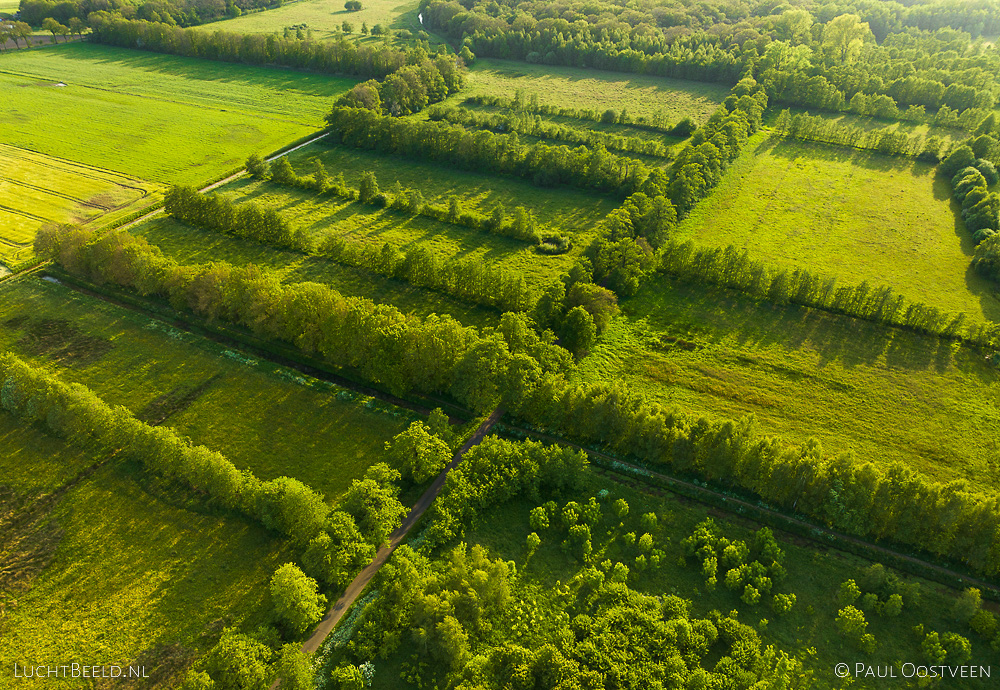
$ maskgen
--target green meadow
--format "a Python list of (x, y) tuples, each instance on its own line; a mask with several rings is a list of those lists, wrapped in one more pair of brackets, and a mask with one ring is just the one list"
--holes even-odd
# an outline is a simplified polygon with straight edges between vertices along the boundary
[[(5, 585), (0, 595), (0, 664), (13, 675), (13, 663), (56, 666), (72, 662), (95, 665), (141, 664), (154, 684), (184, 668), (211, 646), (224, 625), (242, 624), (252, 628), (266, 623), (266, 585), (275, 568), (293, 557), (285, 543), (258, 526), (217, 511), (177, 486), (166, 484), (125, 462), (92, 456), (0, 413), (0, 437), (17, 442), (14, 461), (27, 464), (38, 477), (48, 477), (44, 487), (11, 482), (20, 470), (8, 467), (8, 454), (4, 453), (4, 481), (14, 492), (0, 492), (0, 513), (6, 516), (12, 508), (17, 519), (5, 522), (0, 542), (4, 547)], [(17, 680), (20, 688), (80, 687), (80, 678)], [(100, 463), (96, 472), (71, 477), (79, 468)]]
[(729, 89), (722, 85), (642, 75), (626, 74), (579, 68), (540, 65), (491, 59), (477, 59), (470, 68), (465, 89), (455, 98), (456, 102), (475, 95), (488, 95), (512, 98), (519, 89), (527, 95), (537, 94), (540, 104), (566, 108), (602, 111), (610, 108), (619, 112), (626, 110), (634, 117), (663, 113), (668, 121), (673, 122), (689, 117), (699, 123), (704, 122), (728, 94)]
[(7, 144), (156, 182), (197, 184), (209, 180), (241, 166), (250, 152), (269, 152), (321, 128), (322, 117), (335, 97), (352, 86), (355, 81), (297, 72), (183, 58), (82, 43), (70, 43), (44, 50), (10, 51), (0, 56), (0, 87), (6, 96), (0, 106), (0, 138)]
[[(313, 31), (313, 39), (338, 39), (343, 36), (352, 39), (367, 41), (377, 40), (361, 36), (362, 22), (370, 28), (379, 23), (386, 29), (419, 31), (421, 26), (417, 18), (419, 1), (415, 0), (366, 0), (361, 11), (350, 12), (345, 9), (342, 2), (326, 2), (322, 0), (296, 0), (272, 9), (246, 14), (240, 17), (201, 25), (194, 28), (207, 31), (221, 30), (246, 34), (269, 33), (281, 33), (285, 27), (304, 25)], [(344, 34), (341, 27), (345, 20), (353, 25), (353, 33)]]
[(160, 186), (104, 170), (0, 144), (0, 261), (11, 263), (26, 260), (32, 253), (31, 245), (36, 231), (46, 224), (99, 222), (111, 215), (152, 203), (157, 197)]
[(837, 277), (842, 283), (888, 285), (908, 298), (952, 312), (965, 312), (970, 319), (1000, 320), (1000, 297), (994, 284), (974, 272), (970, 265), (975, 243), (963, 224), (952, 199), (949, 181), (936, 175), (934, 166), (909, 159), (789, 140), (776, 140), (760, 134), (728, 171), (719, 186), (680, 225), (675, 235), (701, 244), (744, 247), (752, 256), (783, 267), (802, 268)]
[(27, 280), (4, 289), (0, 309), (0, 346), (34, 363), (50, 367), (64, 380), (85, 384), (111, 405), (123, 405), (145, 421), (165, 424), (196, 442), (221, 452), (241, 468), (248, 468), (265, 481), (283, 475), (295, 477), (333, 500), (377, 460), (385, 443), (407, 426), (413, 414), (330, 384), (308, 379), (294, 371), (253, 358), (132, 311), (42, 280)]
[(621, 381), (631, 390), (671, 407), (728, 420), (753, 413), (764, 430), (798, 443), (815, 436), (828, 453), (854, 452), (860, 459), (878, 462), (899, 461), (939, 481), (966, 479), (975, 485), (1000, 487), (1000, 370), (981, 354), (945, 341), (794, 306), (779, 307), (755, 303), (727, 290), (678, 283), (661, 277), (644, 286), (638, 295), (622, 304), (624, 315), (614, 320), (575, 374), (584, 381)]

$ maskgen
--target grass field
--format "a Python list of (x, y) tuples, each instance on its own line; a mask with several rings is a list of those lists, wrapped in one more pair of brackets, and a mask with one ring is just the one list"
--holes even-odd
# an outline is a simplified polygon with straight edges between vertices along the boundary
[[(1000, 371), (975, 352), (938, 340), (801, 308), (758, 305), (731, 292), (657, 279), (621, 305), (626, 315), (613, 321), (589, 356), (582, 361), (577, 376), (584, 381), (623, 381), (631, 390), (668, 405), (717, 418), (736, 418), (753, 413), (765, 431), (798, 443), (815, 436), (829, 453), (853, 451), (863, 460), (900, 461), (940, 481), (966, 478), (975, 486), (1000, 489)], [(695, 344), (691, 350), (668, 343), (664, 337), (678, 337)]]
[(326, 0), (296, 0), (278, 8), (244, 15), (234, 19), (200, 25), (198, 29), (211, 31), (222, 30), (247, 34), (282, 32), (284, 28), (304, 24), (313, 31), (313, 38), (321, 40), (344, 36), (341, 26), (345, 20), (353, 25), (353, 32), (346, 37), (366, 41), (375, 40), (361, 36), (361, 25), (366, 22), (369, 28), (380, 23), (384, 28), (395, 30), (406, 29), (416, 32), (422, 28), (417, 17), (419, 0), (364, 0), (362, 11), (348, 12), (339, 1), (330, 2)]
[(221, 452), (241, 468), (248, 468), (265, 481), (281, 474), (296, 477), (333, 500), (380, 457), (385, 442), (404, 429), (412, 414), (388, 407), (338, 387), (303, 378), (293, 371), (241, 355), (213, 342), (183, 332), (139, 314), (44, 281), (29, 280), (4, 289), (0, 301), (0, 349), (8, 349), (33, 362), (53, 367), (62, 380), (79, 382), (91, 388), (108, 403), (124, 405), (143, 420), (166, 424), (196, 442)]
[(109, 214), (150, 203), (159, 186), (108, 171), (0, 144), (0, 262), (13, 263), (28, 259), (35, 233), (43, 224), (80, 223), (101, 219)]
[(542, 225), (572, 236), (574, 247), (568, 254), (549, 256), (538, 253), (527, 243), (482, 231), (403, 214), (333, 197), (242, 178), (221, 187), (218, 192), (275, 206), (317, 237), (333, 230), (360, 241), (381, 243), (387, 241), (402, 246), (423, 243), (442, 256), (478, 257), (522, 274), (531, 283), (553, 279), (568, 269), (595, 236), (598, 224), (616, 205), (613, 199), (568, 188), (542, 189), (517, 180), (460, 171), (445, 167), (412, 161), (405, 158), (318, 144), (314, 144), (290, 155), (290, 161), (300, 174), (311, 174), (315, 158), (319, 159), (333, 175), (341, 172), (350, 186), (357, 187), (363, 171), (375, 171), (381, 189), (389, 190), (397, 180), (405, 187), (419, 189), (428, 202), (446, 205), (451, 196), (458, 196), (464, 209), (489, 214), (495, 204), (500, 201), (509, 212), (518, 204), (530, 209)]
[(526, 95), (538, 94), (540, 104), (568, 108), (603, 111), (611, 107), (620, 112), (625, 109), (634, 117), (662, 112), (670, 123), (689, 116), (700, 124), (706, 120), (728, 94), (728, 88), (722, 85), (648, 76), (634, 75), (578, 68), (550, 66), (490, 59), (477, 59), (471, 67), (465, 89), (449, 101), (456, 104), (469, 96), (482, 94), (513, 98), (516, 91), (523, 90)]
[[(73, 662), (97, 665), (141, 663), (153, 680), (180, 670), (213, 643), (223, 624), (244, 624), (252, 628), (265, 623), (266, 585), (275, 568), (293, 556), (286, 544), (262, 528), (231, 515), (220, 515), (179, 487), (167, 485), (131, 466), (112, 460), (92, 474), (67, 482), (76, 468), (102, 461), (31, 428), (20, 427), (8, 414), (0, 412), (0, 437), (15, 442), (14, 457), (50, 479), (45, 496), (29, 495), (30, 487), (17, 483), (18, 469), (9, 467), (7, 451), (0, 469), (0, 485), (14, 483), (15, 494), (0, 494), (0, 515), (13, 508), (18, 519), (5, 522), (0, 542), (4, 547), (5, 585), (0, 590), (0, 663), (12, 673), (13, 663), (56, 666)], [(80, 687), (78, 679), (17, 680), (18, 688)]]
[[(654, 596), (674, 594), (692, 602), (692, 617), (705, 617), (713, 609), (724, 612), (739, 611), (738, 620), (757, 629), (765, 645), (771, 644), (802, 661), (806, 670), (814, 673), (815, 689), (917, 687), (874, 680), (840, 681), (832, 671), (835, 664), (842, 661), (887, 665), (921, 661), (920, 639), (911, 629), (920, 622), (929, 631), (954, 631), (971, 639), (973, 663), (988, 665), (998, 663), (998, 654), (966, 627), (953, 621), (949, 614), (957, 593), (925, 580), (904, 576), (904, 581), (918, 584), (921, 597), (904, 601), (903, 614), (895, 619), (867, 612), (868, 629), (876, 638), (876, 652), (870, 656), (861, 653), (838, 633), (834, 620), (838, 611), (837, 592), (841, 582), (857, 578), (872, 562), (782, 533), (776, 533), (789, 575), (774, 584), (774, 592), (797, 594), (797, 602), (790, 613), (779, 617), (763, 599), (757, 606), (747, 605), (720, 583), (715, 592), (707, 592), (699, 564), (681, 565), (682, 542), (700, 522), (711, 516), (726, 538), (750, 541), (758, 525), (748, 520), (729, 518), (726, 514), (671, 494), (636, 489), (589, 471), (584, 490), (557, 500), (560, 509), (569, 499), (583, 503), (603, 490), (608, 493), (600, 501), (606, 518), (594, 529), (592, 562), (598, 563), (605, 558), (626, 563), (633, 570), (628, 580), (629, 587)], [(546, 601), (544, 593), (567, 582), (585, 567), (560, 544), (566, 532), (554, 527), (539, 532), (542, 541), (539, 549), (526, 563), (525, 538), (532, 530), (527, 516), (536, 503), (518, 500), (483, 514), (473, 528), (466, 530), (465, 542), (487, 546), (491, 557), (515, 561), (521, 585), (526, 586), (525, 601)], [(665, 551), (660, 567), (639, 571), (633, 561), (639, 550), (622, 542), (620, 535), (629, 531), (641, 536), (640, 516), (650, 511), (658, 516), (658, 525), (651, 533), (655, 547)], [(399, 681), (397, 669), (389, 667), (378, 670), (373, 688), (382, 689), (409, 687)], [(626, 499), (630, 509), (622, 527), (609, 518), (611, 501)], [(969, 681), (959, 687), (990, 688), (992, 680)], [(554, 612), (536, 611), (546, 621)]]
[(787, 140), (777, 141), (760, 136), (730, 169), (716, 190), (680, 225), (675, 235), (704, 244), (746, 247), (752, 256), (781, 266), (806, 268), (836, 277), (844, 283), (886, 284), (913, 301), (920, 301), (952, 312), (964, 312), (972, 319), (1000, 320), (1000, 294), (994, 284), (974, 273), (969, 263), (975, 246), (952, 201), (948, 181), (935, 176), (933, 166), (907, 159)]
[[(804, 113), (840, 124), (859, 128), (867, 131), (875, 129), (890, 129), (902, 132), (909, 136), (918, 135), (925, 137), (933, 136), (937, 137), (947, 146), (956, 144), (967, 138), (967, 133), (959, 129), (939, 127), (906, 121), (886, 120), (847, 113), (823, 111), (810, 111), (804, 108), (790, 107), (789, 110), (792, 115)], [(784, 107), (776, 107), (771, 109), (764, 115), (764, 125), (773, 125)]]
[(250, 152), (268, 153), (319, 128), (333, 98), (355, 83), (351, 80), (287, 71), (153, 54), (81, 43), (72, 43), (44, 50), (0, 54), (0, 87), (6, 95), (0, 106), (0, 138), (7, 144), (162, 183), (199, 183), (240, 166)]

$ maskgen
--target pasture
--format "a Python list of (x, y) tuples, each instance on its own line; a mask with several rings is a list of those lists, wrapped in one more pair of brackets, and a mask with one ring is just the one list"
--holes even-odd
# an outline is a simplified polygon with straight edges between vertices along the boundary
[(730, 291), (698, 285), (688, 285), (660, 277), (643, 287), (636, 297), (621, 303), (624, 315), (614, 320), (575, 374), (580, 381), (621, 381), (636, 393), (666, 405), (715, 418), (734, 419), (753, 413), (766, 433), (777, 434), (796, 444), (817, 437), (827, 453), (854, 452), (862, 461), (899, 461), (937, 480), (967, 479), (976, 486), (1000, 487), (1000, 371), (980, 354), (944, 341), (795, 306), (779, 307), (757, 303)]
[(7, 144), (160, 183), (203, 183), (241, 166), (250, 152), (267, 153), (321, 128), (323, 116), (335, 96), (349, 88), (355, 81), (289, 71), (176, 57), (82, 43), (72, 43), (44, 50), (0, 54), (0, 87), (6, 95), (0, 106), (0, 138)]
[(974, 244), (959, 215), (948, 180), (935, 175), (934, 166), (909, 159), (789, 140), (766, 139), (762, 134), (751, 143), (711, 195), (701, 203), (678, 228), (675, 236), (708, 245), (732, 245), (747, 249), (752, 256), (783, 267), (802, 268), (837, 277), (842, 283), (888, 285), (907, 298), (953, 312), (964, 312), (972, 319), (1000, 320), (1000, 297), (994, 284), (974, 272), (970, 265)]
[[(224, 625), (245, 624), (251, 629), (265, 623), (266, 585), (275, 568), (294, 556), (285, 543), (259, 526), (229, 514), (222, 514), (184, 489), (164, 482), (124, 462), (94, 457), (30, 427), (11, 428), (21, 423), (0, 411), (0, 436), (17, 444), (4, 455), (4, 483), (9, 485), (18, 470), (8, 467), (8, 457), (28, 465), (40, 477), (51, 477), (44, 489), (15, 483), (12, 492), (0, 492), (0, 512), (6, 516), (12, 509), (19, 520), (7, 522), (0, 543), (4, 545), (5, 582), (0, 591), (0, 664), (11, 670), (14, 663), (53, 666), (73, 662), (101, 665), (140, 663), (155, 682), (186, 667), (212, 644)], [(17, 680), (18, 688), (52, 687), (52, 680)], [(94, 473), (74, 476), (79, 468), (103, 462)], [(60, 687), (75, 687), (75, 680), (56, 681)]]
[(109, 171), (0, 144), (0, 261), (10, 264), (25, 260), (32, 254), (31, 244), (36, 231), (43, 225), (100, 221), (111, 214), (124, 212), (153, 202), (160, 186)]
[[(313, 33), (313, 38), (320, 40), (344, 38), (369, 41), (377, 40), (362, 36), (361, 31), (362, 22), (370, 28), (379, 23), (386, 29), (418, 31), (422, 28), (417, 17), (419, 1), (415, 0), (364, 0), (361, 11), (350, 12), (345, 9), (342, 2), (327, 2), (323, 0), (295, 0), (273, 9), (247, 14), (237, 18), (200, 25), (197, 29), (210, 31), (221, 30), (244, 34), (281, 33), (284, 28), (305, 24)], [(341, 27), (345, 20), (353, 25), (353, 33), (344, 34)]]
[(521, 274), (531, 283), (550, 280), (568, 270), (596, 234), (601, 220), (615, 207), (614, 199), (569, 188), (538, 188), (518, 180), (462, 171), (400, 157), (325, 145), (320, 142), (290, 154), (289, 159), (298, 174), (310, 174), (318, 159), (332, 176), (342, 172), (348, 185), (357, 189), (364, 171), (374, 171), (381, 189), (391, 190), (395, 183), (421, 191), (427, 202), (446, 206), (452, 196), (459, 197), (462, 209), (489, 215), (495, 203), (502, 203), (509, 214), (518, 204), (530, 209), (541, 226), (572, 236), (573, 248), (566, 254), (553, 256), (540, 254), (528, 243), (475, 229), (459, 226), (307, 191), (265, 183), (244, 177), (220, 187), (216, 192), (277, 207), (317, 237), (333, 231), (357, 241), (381, 243), (387, 241), (400, 246), (423, 244), (442, 257), (477, 257)]
[(380, 457), (385, 442), (408, 426), (412, 413), (379, 403), (340, 387), (303, 377), (295, 371), (259, 360), (137, 313), (44, 281), (28, 280), (5, 288), (0, 303), (0, 349), (8, 349), (31, 362), (52, 367), (63, 380), (83, 383), (111, 405), (123, 405), (143, 420), (168, 425), (195, 442), (221, 452), (241, 468), (248, 468), (265, 481), (281, 475), (296, 477), (333, 500)]
[(611, 108), (619, 112), (626, 110), (632, 117), (649, 117), (660, 111), (670, 123), (689, 117), (700, 124), (706, 120), (728, 94), (728, 88), (722, 85), (641, 75), (626, 74), (579, 68), (540, 65), (491, 59), (477, 59), (470, 68), (465, 89), (447, 102), (455, 104), (469, 96), (488, 95), (512, 98), (519, 89), (527, 95), (537, 94), (541, 105), (601, 111)]

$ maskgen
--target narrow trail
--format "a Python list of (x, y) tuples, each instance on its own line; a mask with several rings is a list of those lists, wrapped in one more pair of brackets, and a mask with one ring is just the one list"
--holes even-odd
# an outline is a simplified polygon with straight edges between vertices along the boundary
[[(325, 132), (311, 138), (305, 142), (285, 151), (267, 158), (266, 161), (271, 162), (309, 145), (327, 136)], [(206, 193), (244, 176), (246, 172), (245, 168), (236, 173), (202, 188), (198, 190), (201, 193)], [(121, 226), (117, 229), (127, 229), (158, 215), (164, 212), (164, 208), (160, 207), (129, 222)]]
[[(315, 631), (303, 644), (302, 651), (310, 654), (317, 651), (330, 633), (334, 630), (347, 611), (375, 576), (394, 550), (402, 541), (439, 494), (446, 480), (448, 473), (460, 463), (463, 457), (471, 448), (480, 443), (493, 426), (497, 423), (504, 413), (501, 408), (497, 408), (488, 416), (469, 439), (455, 454), (450, 462), (418, 500), (400, 526), (390, 536), (389, 544), (379, 548), (373, 561), (361, 571), (319, 623)], [(277, 688), (280, 682), (276, 681), (270, 688)]]

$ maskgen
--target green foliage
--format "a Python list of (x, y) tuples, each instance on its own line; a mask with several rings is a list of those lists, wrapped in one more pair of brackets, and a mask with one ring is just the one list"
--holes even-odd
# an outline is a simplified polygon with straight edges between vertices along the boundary
[(331, 675), (334, 690), (363, 690), (364, 686), (364, 680), (360, 670), (357, 666), (349, 665), (341, 665), (333, 670)]
[(796, 594), (785, 594), (779, 593), (772, 596), (772, 607), (776, 614), (783, 615), (790, 612), (796, 602)]
[(413, 422), (408, 429), (399, 434), (386, 444), (387, 455), (393, 466), (398, 467), (404, 476), (419, 484), (425, 482), (439, 474), (451, 458), (451, 449), (445, 441), (433, 434), (428, 426), (420, 422)]
[(300, 649), (299, 645), (287, 644), (282, 647), (276, 670), (277, 676), (281, 678), (281, 687), (291, 690), (311, 690), (315, 687), (313, 670), (310, 657)]
[(866, 633), (868, 624), (862, 611), (852, 606), (847, 606), (839, 610), (835, 621), (838, 629), (841, 634), (853, 640), (860, 645)]
[(860, 589), (853, 579), (841, 583), (838, 595), (838, 604), (843, 607), (854, 604), (862, 594)]
[(400, 477), (400, 473), (383, 462), (371, 466), (366, 472), (364, 479), (354, 481), (341, 500), (340, 507), (353, 518), (365, 539), (377, 546), (388, 543), (390, 535), (401, 523), (408, 511), (398, 500), (399, 487), (395, 483)]
[(966, 588), (956, 600), (952, 610), (952, 617), (956, 620), (967, 624), (981, 608), (981, 593), (979, 589), (975, 588)]
[(323, 616), (327, 597), (318, 593), (317, 583), (302, 572), (295, 564), (287, 563), (277, 569), (272, 577), (269, 589), (275, 615), (279, 623), (293, 635), (299, 635), (305, 632)]
[(271, 679), (270, 663), (272, 652), (268, 647), (251, 637), (240, 633), (231, 628), (226, 628), (217, 644), (211, 649), (202, 662), (205, 669), (215, 683), (215, 687), (236, 690), (266, 690)]

